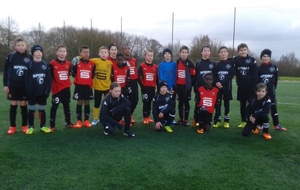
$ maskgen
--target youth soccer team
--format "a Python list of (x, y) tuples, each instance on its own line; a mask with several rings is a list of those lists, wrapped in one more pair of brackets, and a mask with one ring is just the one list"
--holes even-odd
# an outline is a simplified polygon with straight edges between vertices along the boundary
[[(36, 110), (39, 118), (40, 132), (49, 133), (56, 131), (56, 115), (59, 104), (63, 104), (63, 110), (66, 127), (71, 128), (91, 127), (102, 123), (104, 136), (114, 133), (115, 129), (124, 129), (124, 136), (131, 137), (135, 136), (131, 129), (135, 122), (132, 116), (138, 103), (140, 88), (142, 99), (143, 124), (147, 125), (153, 123), (155, 130), (173, 132), (171, 125), (178, 125), (189, 126), (190, 103), (193, 90), (195, 97), (194, 118), (191, 125), (196, 128), (197, 133), (201, 134), (210, 130), (211, 126), (215, 128), (221, 127), (230, 128), (230, 100), (232, 100), (232, 79), (236, 75), (237, 93), (237, 99), (240, 103), (240, 116), (241, 122), (238, 127), (243, 129), (242, 135), (258, 134), (261, 129), (263, 137), (268, 140), (272, 138), (269, 132), (269, 112), (271, 115), (274, 129), (281, 131), (287, 130), (279, 124), (275, 93), (278, 80), (278, 68), (270, 62), (272, 51), (266, 48), (260, 54), (261, 63), (258, 67), (255, 59), (248, 54), (248, 46), (244, 43), (239, 44), (237, 48), (238, 55), (232, 58), (228, 57), (229, 50), (225, 45), (218, 49), (219, 61), (215, 63), (210, 58), (211, 50), (210, 46), (203, 46), (201, 52), (202, 58), (194, 64), (188, 57), (190, 52), (188, 46), (181, 46), (179, 53), (179, 59), (173, 62), (172, 51), (168, 48), (163, 50), (163, 59), (158, 66), (153, 62), (154, 53), (150, 50), (145, 51), (145, 61), (137, 68), (136, 59), (132, 57), (130, 45), (122, 46), (122, 53), (118, 53), (118, 47), (114, 43), (99, 48), (98, 57), (90, 59), (90, 50), (88, 46), (84, 45), (79, 48), (79, 55), (71, 61), (66, 60), (67, 50), (66, 45), (59, 45), (56, 50), (56, 57), (48, 64), (42, 58), (44, 49), (39, 45), (34, 45), (31, 49), (31, 55), (27, 53), (27, 42), (19, 37), (14, 43), (15, 52), (9, 55), (6, 60), (3, 78), (4, 91), (10, 101), (10, 108), (9, 113), (10, 125), (7, 134), (15, 134), (17, 130), (16, 123), (17, 107), (20, 106), (22, 119), (22, 132), (29, 135), (34, 134), (34, 121)], [(49, 127), (47, 126), (45, 108), (50, 92), (52, 96)], [(71, 98), (77, 101), (76, 110), (76, 123), (72, 123), (70, 105)], [(90, 99), (94, 101), (92, 122), (90, 124)], [(73, 77), (74, 91), (71, 96), (71, 76)], [(175, 123), (176, 105), (177, 103), (179, 118)], [(223, 125), (221, 114), (222, 102), (224, 106), (224, 112)]]

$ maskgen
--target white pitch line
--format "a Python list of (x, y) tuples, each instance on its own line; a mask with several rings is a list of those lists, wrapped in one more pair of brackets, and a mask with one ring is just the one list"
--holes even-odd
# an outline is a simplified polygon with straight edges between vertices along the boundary
[(293, 105), (300, 106), (300, 104), (296, 103), (292, 103), (284, 102), (276, 102), (280, 104)]

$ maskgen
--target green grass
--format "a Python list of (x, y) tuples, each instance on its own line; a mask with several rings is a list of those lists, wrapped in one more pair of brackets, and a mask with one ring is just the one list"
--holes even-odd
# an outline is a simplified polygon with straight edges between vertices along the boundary
[[(194, 127), (173, 126), (174, 133), (160, 132), (155, 132), (153, 126), (142, 126), (141, 100), (133, 118), (139, 122), (133, 128), (136, 138), (127, 138), (122, 136), (122, 132), (118, 130), (111, 136), (104, 136), (100, 125), (90, 129), (67, 129), (63, 127), (62, 106), (59, 107), (57, 123), (58, 131), (51, 134), (43, 134), (36, 129), (34, 135), (28, 136), (19, 132), (11, 136), (6, 134), (9, 124), (9, 101), (1, 94), (2, 103), (0, 111), (1, 115), (0, 142), (0, 189), (281, 189), (299, 189), (300, 169), (300, 149), (299, 130), (298, 126), (300, 109), (300, 82), (279, 81), (277, 94), (280, 123), (289, 130), (285, 132), (281, 132), (269, 129), (273, 139), (269, 141), (264, 140), (261, 134), (251, 136), (246, 138), (241, 135), (241, 129), (236, 127), (239, 123), (239, 106), (236, 100), (236, 89), (233, 90), (234, 99), (231, 103), (231, 129), (222, 128), (214, 129), (202, 135), (197, 134)], [(75, 122), (75, 101), (71, 100), (73, 122)], [(49, 115), (50, 103), (47, 107), (47, 121), (49, 121)], [(20, 112), (18, 108), (18, 123), (20, 123)]]

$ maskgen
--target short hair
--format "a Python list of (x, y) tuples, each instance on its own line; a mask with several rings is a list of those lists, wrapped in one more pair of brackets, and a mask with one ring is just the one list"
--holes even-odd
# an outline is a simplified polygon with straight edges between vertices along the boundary
[(180, 52), (183, 50), (187, 50), (189, 53), (189, 48), (186, 46), (184, 45), (180, 47)]
[(114, 46), (117, 48), (118, 51), (118, 48), (116, 44), (114, 43), (110, 43), (108, 46), (108, 50), (112, 49), (110, 48)]
[(248, 50), (248, 48), (247, 44), (243, 43), (239, 44), (237, 47), (237, 51), (238, 51), (243, 48), (247, 48)]
[(125, 44), (122, 46), (122, 50), (124, 50), (125, 47), (129, 47), (130, 49), (130, 45), (129, 44)]
[(205, 79), (207, 76), (211, 76), (214, 80), (214, 76), (212, 72), (210, 72), (205, 74), (204, 74), (203, 78)]
[(209, 48), (207, 49), (211, 50), (211, 47), (208, 45), (204, 45), (201, 50), (201, 53), (204, 49), (205, 48)]
[(116, 57), (123, 57), (124, 59), (124, 54), (122, 53), (117, 53)]
[(21, 37), (20, 37), (16, 39), (14, 43), (15, 46), (18, 42), (22, 42), (27, 43), (25, 39)]
[(144, 55), (145, 57), (147, 53), (154, 53), (154, 51), (150, 49), (148, 49), (144, 51)]
[(60, 48), (64, 48), (67, 49), (66, 45), (60, 44), (59, 44), (56, 49), (57, 52)]
[(263, 89), (266, 89), (267, 92), (268, 88), (266, 84), (264, 83), (258, 83), (256, 86), (256, 91), (259, 91)]
[(87, 45), (83, 45), (79, 48), (79, 52), (82, 52), (83, 49), (89, 49), (89, 46)]
[(101, 46), (99, 49), (99, 51), (103, 50), (104, 49), (108, 50), (109, 49), (105, 46)]
[(112, 90), (117, 87), (121, 87), (119, 83), (117, 82), (112, 82), (110, 86), (110, 90)]
[(221, 46), (218, 51), (218, 53), (223, 49), (225, 49), (228, 53), (228, 47), (224, 46)]

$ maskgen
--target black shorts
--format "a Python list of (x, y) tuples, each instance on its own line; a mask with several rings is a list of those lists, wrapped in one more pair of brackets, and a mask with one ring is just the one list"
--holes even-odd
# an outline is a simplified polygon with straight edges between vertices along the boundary
[(145, 87), (143, 88), (142, 89), (142, 101), (145, 102), (152, 101), (153, 98), (155, 94), (155, 88), (153, 87)]
[(242, 87), (238, 86), (237, 91), (237, 100), (240, 101), (246, 101), (255, 96), (255, 87), (254, 89), (250, 87), (246, 87), (244, 86)]
[(80, 85), (76, 84), (75, 86), (73, 99), (76, 100), (93, 100), (93, 92), (91, 87), (87, 85)]
[(16, 87), (10, 86), (9, 89), (9, 93), (7, 97), (8, 100), (26, 101), (27, 99), (26, 91), (25, 86), (26, 85), (24, 85), (20, 87)]
[(46, 105), (47, 103), (47, 97), (45, 96), (35, 96), (37, 97), (29, 98), (28, 100), (28, 104), (31, 105), (37, 105), (35, 104), (42, 105)]
[(71, 94), (70, 89), (70, 87), (68, 87), (53, 95), (52, 96), (52, 104), (61, 104), (59, 103), (65, 104), (70, 103)]

